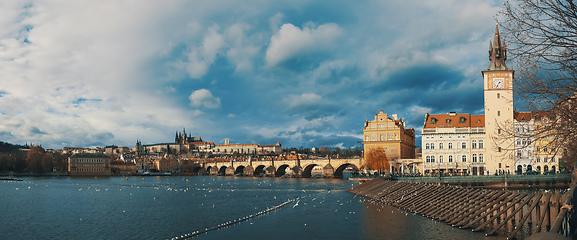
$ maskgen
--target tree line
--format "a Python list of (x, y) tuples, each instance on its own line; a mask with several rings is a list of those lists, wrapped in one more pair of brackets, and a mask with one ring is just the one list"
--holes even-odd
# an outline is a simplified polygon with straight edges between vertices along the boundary
[(68, 166), (67, 157), (69, 156), (63, 154), (46, 152), (45, 149), (40, 146), (20, 146), (2, 142), (0, 142), (0, 172), (31, 172), (37, 174), (41, 174), (54, 171), (66, 171)]

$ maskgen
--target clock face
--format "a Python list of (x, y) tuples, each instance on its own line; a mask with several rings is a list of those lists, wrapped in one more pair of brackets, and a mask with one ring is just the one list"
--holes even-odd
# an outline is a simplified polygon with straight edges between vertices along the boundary
[(503, 88), (503, 79), (499, 78), (495, 78), (494, 80), (493, 78), (493, 87), (496, 88)]

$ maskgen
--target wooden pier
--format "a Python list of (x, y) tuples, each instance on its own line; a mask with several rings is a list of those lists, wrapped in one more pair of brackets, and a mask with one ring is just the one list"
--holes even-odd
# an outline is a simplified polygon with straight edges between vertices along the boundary
[(478, 231), (484, 231), (488, 235), (503, 235), (510, 239), (523, 239), (533, 234), (541, 232), (552, 232), (567, 235), (567, 211), (560, 208), (565, 204), (570, 204), (573, 192), (569, 191), (563, 193), (559, 192), (535, 191), (531, 193), (517, 191), (473, 188), (436, 184), (393, 181), (382, 179), (373, 179), (347, 190), (350, 192), (381, 203), (392, 206), (449, 224), (456, 227)]

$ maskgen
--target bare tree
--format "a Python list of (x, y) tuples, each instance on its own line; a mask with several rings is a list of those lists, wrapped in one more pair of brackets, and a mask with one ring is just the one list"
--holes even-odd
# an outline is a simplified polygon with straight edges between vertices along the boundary
[(376, 170), (380, 173), (389, 169), (390, 165), (385, 153), (384, 149), (380, 147), (375, 147), (377, 148), (372, 148), (366, 153), (365, 154), (365, 163), (367, 167), (372, 170)]
[(502, 13), (506, 19), (501, 25), (506, 34), (506, 38), (510, 45), (507, 46), (509, 54), (516, 66), (515, 89), (517, 108), (527, 111), (537, 112), (544, 111), (548, 117), (535, 128), (534, 141), (546, 140), (548, 147), (556, 155), (565, 155), (563, 160), (573, 166), (574, 159), (570, 159), (569, 153), (576, 153), (577, 129), (577, 6), (570, 0), (519, 0), (512, 2), (506, 2)]

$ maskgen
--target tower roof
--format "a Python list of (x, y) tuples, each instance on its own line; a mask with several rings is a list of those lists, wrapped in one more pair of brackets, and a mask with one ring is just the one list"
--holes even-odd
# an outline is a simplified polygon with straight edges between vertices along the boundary
[(490, 42), (489, 51), (489, 58), (490, 62), (491, 62), (489, 67), (488, 70), (509, 70), (505, 64), (505, 62), (507, 58), (507, 52), (505, 42), (501, 42), (501, 39), (497, 24), (495, 29), (495, 33), (493, 41), (493, 43)]

